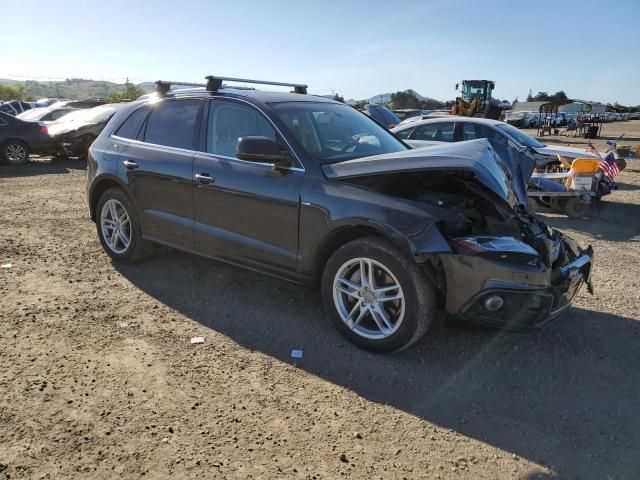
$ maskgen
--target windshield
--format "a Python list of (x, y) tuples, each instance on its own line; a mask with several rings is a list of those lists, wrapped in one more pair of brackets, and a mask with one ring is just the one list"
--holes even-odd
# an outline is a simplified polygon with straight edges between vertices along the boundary
[(293, 103), (279, 103), (272, 105), (276, 114), (300, 144), (308, 153), (322, 163), (335, 163), (362, 157), (408, 150), (407, 147), (386, 130), (368, 117), (349, 106), (341, 104), (327, 103), (297, 102)]
[(59, 118), (58, 122), (80, 121), (90, 123), (99, 123), (108, 119), (116, 110), (116, 108), (110, 105), (103, 105), (105, 106), (100, 106), (89, 109), (80, 110), (69, 113)]
[(31, 109), (17, 115), (16, 114), (16, 118), (27, 121), (39, 120), (42, 117), (49, 111), (47, 108), (34, 108), (36, 109)]
[(534, 138), (523, 132), (517, 128), (505, 123), (502, 123), (495, 126), (500, 130), (501, 130), (511, 137), (518, 143), (523, 146), (535, 148), (540, 148), (545, 146), (544, 144), (538, 141)]

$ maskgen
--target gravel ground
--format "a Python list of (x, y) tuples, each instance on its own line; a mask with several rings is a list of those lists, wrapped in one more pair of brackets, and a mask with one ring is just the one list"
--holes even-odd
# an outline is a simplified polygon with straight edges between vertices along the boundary
[[(0, 264), (12, 263), (0, 272), (0, 478), (281, 478), (463, 478), (474, 479), (517, 478), (640, 478), (640, 418), (637, 411), (640, 386), (640, 160), (634, 160), (620, 177), (620, 190), (605, 198), (595, 220), (572, 220), (543, 211), (548, 222), (595, 249), (594, 297), (581, 290), (571, 311), (562, 319), (537, 334), (504, 333), (474, 328), (446, 327), (401, 354), (380, 356), (360, 351), (344, 341), (325, 319), (317, 292), (212, 261), (164, 248), (142, 265), (113, 265), (102, 251), (84, 202), (85, 171), (82, 162), (35, 162), (20, 168), (0, 167)], [(290, 357), (291, 348), (304, 349), (304, 357), (295, 364)], [(193, 335), (203, 335), (205, 344), (190, 345)]]

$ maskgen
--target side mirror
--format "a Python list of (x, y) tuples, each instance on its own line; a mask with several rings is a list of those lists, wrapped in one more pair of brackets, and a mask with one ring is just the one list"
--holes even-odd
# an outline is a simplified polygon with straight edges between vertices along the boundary
[(239, 137), (236, 148), (236, 158), (243, 160), (256, 162), (269, 163), (281, 166), (288, 163), (288, 156), (286, 152), (282, 150), (274, 141), (266, 137), (258, 136)]

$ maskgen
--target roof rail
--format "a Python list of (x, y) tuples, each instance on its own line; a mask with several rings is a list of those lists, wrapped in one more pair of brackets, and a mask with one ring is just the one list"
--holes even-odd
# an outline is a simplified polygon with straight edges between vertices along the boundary
[(206, 84), (199, 83), (195, 83), (176, 81), (159, 80), (155, 82), (156, 86), (156, 92), (161, 95), (165, 95), (170, 89), (172, 85), (188, 86), (195, 87), (206, 87)]
[(222, 86), (222, 82), (226, 81), (257, 84), (294, 87), (294, 93), (306, 94), (308, 86), (303, 84), (299, 84), (280, 82), (267, 81), (226, 77), (225, 77), (211, 75), (206, 77), (207, 81), (206, 88), (209, 91), (215, 92)]

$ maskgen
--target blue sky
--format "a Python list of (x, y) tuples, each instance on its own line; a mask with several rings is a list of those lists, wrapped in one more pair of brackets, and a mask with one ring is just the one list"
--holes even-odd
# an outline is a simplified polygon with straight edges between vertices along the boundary
[(0, 78), (54, 78), (78, 77), (122, 81), (127, 77), (137, 82), (164, 79), (199, 81), (209, 74), (309, 83), (311, 93), (328, 94), (336, 91), (348, 98), (366, 98), (375, 94), (412, 88), (425, 95), (444, 100), (455, 97), (454, 85), (461, 79), (490, 79), (496, 81), (495, 97), (511, 100), (526, 97), (528, 90), (553, 92), (563, 88), (570, 97), (640, 105), (640, 0), (597, 1), (593, 0), (531, 1), (507, 0), (318, 1), (242, 0), (219, 2), (201, 0), (107, 1), (98, 2), (64, 1), (0, 0), (3, 18), (21, 19), (15, 22), (4, 22), (0, 34)]

